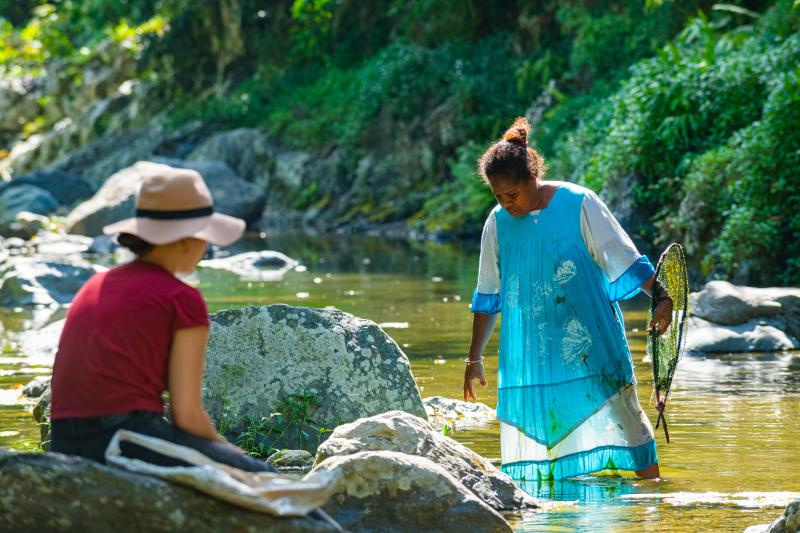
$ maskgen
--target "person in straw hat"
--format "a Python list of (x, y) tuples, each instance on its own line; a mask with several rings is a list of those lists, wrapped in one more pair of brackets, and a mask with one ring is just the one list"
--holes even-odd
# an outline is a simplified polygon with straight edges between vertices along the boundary
[[(191, 273), (203, 256), (208, 243), (225, 246), (239, 239), (245, 227), (244, 221), (214, 211), (212, 197), (202, 177), (194, 171), (155, 164), (142, 182), (136, 201), (136, 216), (105, 227), (105, 234), (119, 234), (118, 242), (136, 253), (134, 261), (94, 275), (77, 294), (69, 310), (56, 355), (52, 376), (51, 451), (83, 456), (103, 463), (106, 446), (117, 429), (126, 429), (193, 448), (216, 461), (248, 471), (272, 471), (265, 463), (249, 456), (220, 436), (201, 403), (201, 382), (210, 320), (201, 292), (179, 280), (175, 275)], [(154, 456), (154, 452), (128, 444), (121, 449), (124, 455), (167, 466), (180, 465), (181, 461), (161, 456)], [(162, 392), (169, 391), (172, 423), (164, 419)]]

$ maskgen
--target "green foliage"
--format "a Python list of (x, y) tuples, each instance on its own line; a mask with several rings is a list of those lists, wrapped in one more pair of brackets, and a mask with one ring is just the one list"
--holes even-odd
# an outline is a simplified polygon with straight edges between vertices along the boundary
[[(340, 220), (390, 221), (412, 216), (416, 225), (463, 234), (477, 231), (495, 201), (473, 171), (479, 154), (546, 89), (555, 102), (534, 127), (533, 140), (548, 162), (551, 177), (585, 184), (595, 189), (621, 190), (621, 182), (635, 184), (632, 200), (644, 224), (626, 229), (656, 243), (685, 240), (690, 263), (704, 276), (748, 273), (753, 281), (799, 282), (800, 257), (781, 243), (797, 241), (797, 223), (786, 207), (797, 195), (796, 88), (800, 10), (794, 0), (717, 3), (712, 0), (619, 0), (532, 2), (453, 0), (278, 0), (266, 4), (258, 1), (144, 0), (140, 2), (111, 2), (107, 0), (0, 1), (0, 74), (34, 77), (58, 60), (57, 77), (69, 87), (80, 87), (84, 70), (125, 53), (139, 61), (138, 76), (166, 74), (164, 92), (176, 104), (170, 112), (172, 126), (197, 118), (218, 128), (259, 127), (284, 146), (322, 154), (340, 148), (353, 183), (310, 183), (292, 207), (338, 206)], [(357, 162), (367, 154), (386, 164), (373, 166), (375, 176), (357, 177)], [(23, 136), (48, 128), (55, 119), (41, 115), (20, 128)], [(333, 191), (347, 191), (351, 205), (341, 207)], [(56, 108), (53, 96), (40, 107)]]
[[(755, 26), (744, 25), (725, 30), (729, 13), (715, 13), (712, 20), (701, 14), (691, 21), (678, 37), (653, 56), (631, 67), (629, 77), (614, 94), (585, 104), (586, 116), (550, 143), (558, 149), (550, 165), (574, 180), (598, 189), (622, 179), (633, 179), (636, 183), (634, 203), (650, 223), (637, 229), (661, 245), (672, 240), (686, 240), (689, 257), (704, 275), (746, 275), (752, 282), (765, 283), (772, 279), (791, 284), (800, 281), (793, 255), (783, 244), (799, 237), (788, 207), (795, 198), (800, 140), (790, 124), (797, 118), (796, 83), (800, 52), (797, 30), (800, 17), (784, 0)], [(568, 104), (548, 115), (547, 121), (560, 122)]]
[(285, 397), (278, 409), (267, 417), (246, 420), (246, 429), (237, 436), (236, 443), (249, 454), (261, 458), (266, 458), (279, 449), (290, 447), (315, 451), (319, 446), (324, 436), (333, 430), (316, 421), (312, 417), (314, 409), (319, 406), (316, 396), (306, 392)]
[(414, 218), (423, 222), (427, 230), (443, 229), (458, 233), (467, 228), (480, 227), (488, 212), (494, 203), (494, 197), (489, 187), (482, 181), (477, 172), (476, 163), (486, 147), (470, 142), (458, 148), (456, 157), (447, 161), (453, 179), (442, 186), (442, 191), (425, 202), (422, 211)]

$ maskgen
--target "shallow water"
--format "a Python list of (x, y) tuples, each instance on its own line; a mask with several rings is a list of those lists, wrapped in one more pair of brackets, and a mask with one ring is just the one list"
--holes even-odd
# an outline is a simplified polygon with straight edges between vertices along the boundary
[[(524, 488), (536, 496), (557, 503), (543, 512), (509, 515), (517, 531), (674, 531), (681, 532), (740, 531), (750, 525), (772, 521), (789, 500), (800, 496), (798, 441), (800, 437), (800, 353), (685, 357), (679, 365), (667, 411), (671, 441), (668, 445), (658, 429), (658, 448), (663, 480), (647, 481), (615, 476), (597, 476)], [(299, 260), (302, 265), (277, 281), (246, 281), (224, 271), (203, 269), (194, 278), (207, 297), (211, 311), (235, 307), (282, 302), (313, 307), (333, 306), (380, 323), (412, 359), (412, 370), (424, 396), (441, 395), (456, 398), (461, 394), (463, 364), (472, 325), (468, 306), (475, 279), (478, 251), (457, 245), (396, 241), (356, 236), (268, 236), (264, 239), (253, 237), (239, 245), (239, 250), (273, 248)], [(0, 446), (21, 449), (36, 448), (38, 430), (29, 413), (33, 402), (19, 399), (19, 387), (50, 369), (47, 358), (22, 356), (18, 344), (31, 336), (25, 332), (62, 317), (63, 311), (4, 311), (0, 315), (4, 329), (0, 357)], [(652, 383), (649, 364), (644, 361), (644, 300), (636, 299), (623, 306), (642, 402), (649, 416), (655, 411), (649, 401)], [(499, 460), (498, 425), (494, 423), (484, 428), (453, 432), (449, 434), (491, 460)], [(479, 390), (480, 400), (494, 407), (496, 399), (497, 340), (495, 335), (486, 353), (489, 387)]]

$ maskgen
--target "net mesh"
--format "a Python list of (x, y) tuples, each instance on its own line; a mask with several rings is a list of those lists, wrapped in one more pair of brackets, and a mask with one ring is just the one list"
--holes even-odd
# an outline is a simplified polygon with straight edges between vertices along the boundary
[[(648, 352), (652, 360), (654, 382), (657, 399), (666, 399), (669, 394), (675, 370), (685, 343), (686, 333), (686, 321), (688, 314), (688, 277), (683, 249), (680, 244), (673, 243), (664, 252), (658, 262), (655, 276), (662, 289), (666, 291), (673, 303), (672, 320), (667, 330), (660, 336), (649, 335), (647, 344)], [(648, 324), (653, 317), (656, 300), (654, 297), (648, 316)]]

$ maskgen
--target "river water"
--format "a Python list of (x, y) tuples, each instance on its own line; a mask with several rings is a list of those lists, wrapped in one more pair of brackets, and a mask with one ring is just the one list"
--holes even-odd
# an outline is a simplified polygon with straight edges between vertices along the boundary
[[(550, 503), (546, 511), (509, 515), (516, 530), (563, 532), (648, 531), (681, 532), (742, 531), (746, 526), (773, 521), (789, 501), (800, 496), (800, 352), (684, 357), (677, 370), (667, 411), (671, 440), (668, 445), (660, 429), (656, 438), (663, 480), (645, 481), (616, 475), (596, 476), (523, 488)], [(475, 281), (478, 249), (464, 245), (399, 241), (352, 235), (259, 236), (245, 238), (234, 251), (276, 249), (300, 261), (302, 266), (275, 280), (244, 279), (222, 270), (200, 269), (194, 277), (206, 297), (211, 311), (244, 306), (283, 303), (313, 307), (333, 306), (383, 325), (411, 359), (412, 369), (423, 396), (441, 395), (457, 399), (462, 391), (463, 364), (471, 329), (470, 300)], [(64, 315), (64, 310), (7, 310), (0, 311), (2, 350), (0, 357), (0, 446), (25, 451), (36, 449), (38, 430), (30, 415), (32, 401), (20, 398), (20, 387), (38, 375), (48, 375), (52, 360), (36, 353), (36, 340), (53, 335), (33, 332)], [(649, 401), (652, 384), (649, 363), (644, 361), (645, 298), (638, 297), (622, 306), (635, 365), (639, 396), (651, 420), (655, 411)], [(499, 428), (495, 422), (483, 428), (451, 431), (450, 435), (489, 459), (499, 462)], [(496, 401), (497, 333), (486, 352), (489, 387), (479, 390), (480, 400), (493, 407)]]

